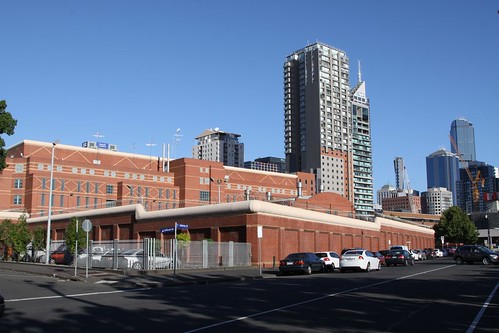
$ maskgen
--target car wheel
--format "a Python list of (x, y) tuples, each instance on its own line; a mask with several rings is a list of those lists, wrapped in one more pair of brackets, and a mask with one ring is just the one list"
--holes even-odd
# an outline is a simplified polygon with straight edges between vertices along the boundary
[(485, 257), (482, 259), (482, 263), (485, 265), (486, 265), (490, 264), (490, 262), (489, 258)]
[(136, 262), (134, 262), (132, 266), (132, 269), (139, 270), (143, 269), (142, 268), (142, 263), (138, 261)]
[(465, 262), (464, 261), (462, 257), (457, 257), (455, 260), (456, 264), (461, 265)]
[(309, 275), (312, 273), (312, 269), (310, 265), (306, 267), (304, 273), (304, 274)]
[(334, 272), (335, 268), (335, 264), (333, 262), (330, 266), (330, 272)]
[(404, 262), (404, 266), (408, 266), (408, 261), (407, 258)]
[(412, 267), (415, 263), (415, 262), (413, 259), (410, 264)]
[(381, 263), (378, 263), (378, 267), (377, 270), (380, 271), (381, 269), (381, 265), (382, 267)]
[(366, 272), (370, 272), (371, 270), (370, 262), (369, 264), (368, 262), (365, 270)]
[(56, 263), (54, 259), (50, 259), (49, 262), (51, 264), (55, 264)]

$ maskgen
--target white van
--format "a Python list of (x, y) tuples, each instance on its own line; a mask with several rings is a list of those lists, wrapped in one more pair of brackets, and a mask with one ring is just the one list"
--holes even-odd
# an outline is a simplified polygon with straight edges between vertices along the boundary
[(391, 250), (405, 250), (409, 251), (408, 246), (400, 245), (393, 245), (395, 246), (391, 246), (390, 249)]

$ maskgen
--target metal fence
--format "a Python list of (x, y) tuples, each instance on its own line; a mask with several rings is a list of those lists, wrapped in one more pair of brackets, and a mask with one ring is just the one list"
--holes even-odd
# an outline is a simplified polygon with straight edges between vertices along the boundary
[[(86, 267), (120, 269), (153, 270), (162, 269), (193, 269), (223, 267), (244, 267), (251, 266), (251, 243), (201, 241), (191, 241), (161, 240), (153, 239), (133, 240), (89, 241), (89, 255), (86, 250), (81, 251), (73, 262), (80, 267)], [(53, 241), (51, 248), (53, 252), (62, 243)]]

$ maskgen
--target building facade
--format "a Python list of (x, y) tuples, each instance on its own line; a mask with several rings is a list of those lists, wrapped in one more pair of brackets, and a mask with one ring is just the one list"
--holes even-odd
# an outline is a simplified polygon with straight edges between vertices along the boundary
[(460, 168), (465, 167), (469, 162), (476, 161), (475, 137), (473, 124), (464, 119), (456, 119), (451, 123), (450, 134), (451, 152), (458, 155), (460, 158)]
[(366, 84), (362, 80), (359, 63), (358, 83), (351, 91), (351, 101), (353, 125), (353, 140), (352, 144), (353, 152), (353, 176), (354, 204), (357, 218), (361, 218), (369, 220), (373, 219), (374, 215), (374, 201), (373, 182), (372, 159), (371, 128), (370, 104), (366, 92)]
[(456, 186), (460, 178), (459, 167), (459, 159), (457, 155), (442, 148), (426, 157), (427, 189), (444, 187), (452, 192), (452, 204), (457, 206), (457, 195)]
[(457, 183), (457, 204), (465, 213), (485, 213), (488, 209), (487, 194), (497, 192), (497, 180), (494, 167), (483, 162), (473, 161), (468, 163), (468, 168), (460, 168), (460, 179)]
[(262, 158), (258, 158), (253, 161), (244, 161), (244, 167), (250, 169), (282, 173), (286, 172), (286, 168), (285, 159), (276, 157), (266, 157)]
[(394, 212), (398, 211), (402, 212), (421, 213), (421, 199), (418, 195), (410, 194), (405, 190), (397, 192), (397, 196), (393, 197), (387, 197), (382, 199), (382, 207), (383, 211), (390, 211)]
[(220, 162), (227, 166), (242, 167), (244, 166), (244, 144), (239, 142), (239, 134), (230, 133), (222, 131), (217, 128), (213, 129), (207, 129), (196, 138), (198, 144), (192, 148), (192, 157), (196, 159), (214, 161)]
[(441, 215), (444, 211), (453, 206), (453, 193), (444, 187), (433, 187), (422, 193), (421, 198), (421, 209), (423, 214)]
[(395, 186), (397, 190), (405, 189), (405, 185), (406, 181), (405, 176), (405, 170), (404, 161), (402, 157), (395, 157), (394, 160), (394, 164), (395, 182)]
[[(354, 203), (353, 136), (353, 120), (349, 82), (349, 60), (345, 52), (322, 43), (313, 43), (287, 56), (284, 65), (284, 135), (286, 166), (287, 172), (313, 172), (316, 176), (317, 192), (331, 192), (339, 194)], [(368, 99), (364, 96), (360, 97), (363, 87), (357, 89), (358, 107), (362, 108), (368, 106)], [(364, 149), (369, 146), (370, 142), (361, 142), (358, 147)], [(365, 125), (370, 120), (366, 118)], [(363, 150), (362, 155), (367, 152)]]
[(7, 154), (8, 167), (0, 172), (0, 210), (21, 212), (33, 216), (46, 216), (51, 205), (53, 215), (71, 212), (140, 203), (148, 210), (163, 210), (253, 199), (264, 200), (292, 200), (300, 195), (312, 197), (315, 193), (315, 176), (309, 173), (283, 174), (226, 166), (220, 162), (184, 158), (168, 161), (161, 158), (114, 151), (26, 140), (8, 149)]

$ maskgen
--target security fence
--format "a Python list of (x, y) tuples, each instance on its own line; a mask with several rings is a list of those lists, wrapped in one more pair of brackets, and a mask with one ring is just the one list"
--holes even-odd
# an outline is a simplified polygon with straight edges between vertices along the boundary
[(158, 240), (153, 238), (140, 240), (90, 241), (88, 254), (86, 249), (79, 253), (75, 263), (80, 267), (86, 267), (120, 269), (153, 270), (162, 269), (190, 269), (224, 267), (240, 267), (251, 266), (251, 243), (201, 241), (194, 241)]

